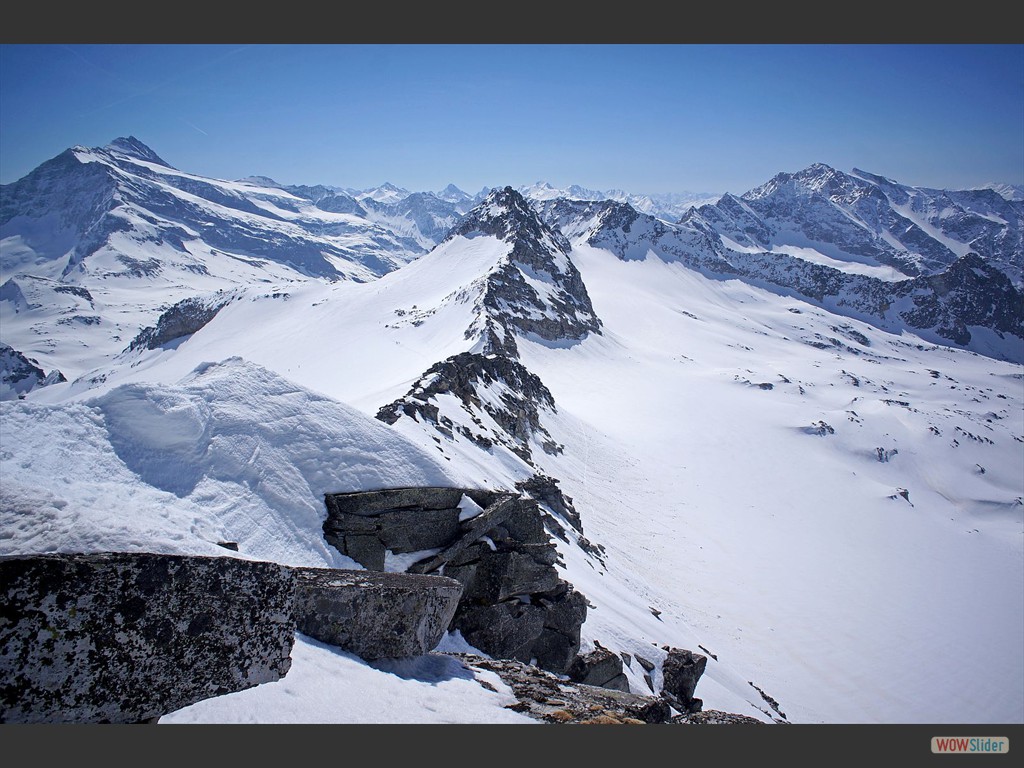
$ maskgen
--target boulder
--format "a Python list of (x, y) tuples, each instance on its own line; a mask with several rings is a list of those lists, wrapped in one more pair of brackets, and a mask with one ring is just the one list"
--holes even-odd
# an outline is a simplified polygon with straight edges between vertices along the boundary
[(376, 573), (333, 569), (295, 568), (296, 581), (294, 611), (297, 630), (318, 640), (338, 647), (368, 660), (420, 656), (434, 649), (446, 632), (457, 607), (463, 589), (457, 581), (445, 577), (398, 573)]
[(701, 702), (693, 696), (697, 683), (704, 672), (707, 662), (707, 656), (694, 653), (687, 649), (669, 648), (666, 658), (662, 666), (663, 679), (662, 686), (662, 695), (680, 712), (696, 712), (701, 710)]
[(603, 647), (599, 647), (595, 650), (586, 654), (576, 656), (568, 668), (566, 673), (572, 681), (594, 686), (629, 692), (628, 682), (622, 670), (622, 657)]
[(149, 721), (196, 702), (280, 679), (290, 669), (294, 632), (292, 605), (295, 582), (290, 568), (278, 564), (240, 559), (144, 553), (115, 552), (88, 554), (54, 554), (0, 557), (0, 723), (128, 723)]
[(586, 598), (569, 586), (560, 594), (549, 598), (543, 597), (536, 602), (544, 609), (544, 627), (533, 646), (532, 652), (539, 667), (561, 673), (565, 671), (579, 652), (580, 644), (580, 628), (585, 620), (587, 612)]

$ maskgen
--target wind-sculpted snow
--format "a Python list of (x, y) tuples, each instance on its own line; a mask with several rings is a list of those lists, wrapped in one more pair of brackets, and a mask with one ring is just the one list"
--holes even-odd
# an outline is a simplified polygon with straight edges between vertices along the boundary
[(324, 493), (416, 484), (443, 485), (452, 483), (436, 461), (378, 422), (338, 402), (305, 390), (266, 370), (237, 358), (202, 366), (175, 385), (131, 384), (84, 403), (47, 407), (18, 403), (3, 403), (4, 440), (0, 554), (116, 550), (218, 555), (218, 541), (237, 542), (242, 556), (296, 565), (358, 568), (326, 546), (321, 534)]

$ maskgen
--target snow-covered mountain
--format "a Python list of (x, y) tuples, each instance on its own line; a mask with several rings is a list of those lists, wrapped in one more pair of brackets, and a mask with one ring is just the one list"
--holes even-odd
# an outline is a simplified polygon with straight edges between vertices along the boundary
[(909, 187), (883, 177), (855, 169), (849, 175), (820, 163), (796, 173), (782, 173), (738, 198), (726, 194), (718, 203), (692, 211), (680, 223), (708, 226), (738, 249), (768, 250), (811, 249), (833, 259), (876, 266), (890, 266), (906, 277), (937, 274), (971, 251), (980, 255), (990, 264), (1006, 273), (1019, 288), (1024, 282), (1024, 203), (1006, 199), (992, 189), (953, 191)]
[[(173, 302), (137, 278), (135, 330), (68, 380), (16, 390), (24, 398), (0, 402), (0, 554), (116, 549), (223, 554), (216, 541), (238, 542), (238, 556), (298, 565), (360, 567), (323, 539), (324, 494), (423, 484), (519, 491), (540, 502), (558, 555), (557, 572), (588, 600), (580, 650), (604, 646), (633, 660), (622, 668), (633, 692), (649, 692), (637, 657), (661, 661), (666, 644), (708, 654), (708, 667), (696, 691), (706, 708), (799, 723), (1021, 723), (1024, 718), (1024, 370), (1012, 351), (1021, 317), (1020, 294), (1007, 275), (980, 251), (936, 266), (917, 250), (918, 276), (819, 240), (798, 247), (780, 237), (783, 206), (728, 197), (673, 224), (613, 200), (530, 200), (512, 187), (500, 187), (459, 218), (429, 252), (367, 281), (293, 274), (210, 284), (199, 274)], [(410, 666), (369, 665), (300, 636), (290, 674), (278, 682), (201, 702), (164, 718), (168, 722), (390, 722), (513, 721), (507, 689), (489, 678), (490, 690), (438, 660)], [(3, 340), (24, 381), (50, 375), (55, 357), (34, 353), (32, 325), (59, 329), (62, 348), (72, 345), (111, 313), (95, 289), (45, 274), (3, 285)], [(376, 204), (334, 188), (292, 190), (300, 209), (343, 194), (368, 213)], [(964, 345), (939, 333), (963, 327), (972, 337)], [(464, 639), (451, 635), (441, 649), (465, 650)], [(784, 209), (832, 208), (818, 200)], [(420, 707), (429, 684), (432, 715)]]
[(547, 182), (539, 181), (533, 184), (520, 187), (519, 191), (529, 199), (540, 202), (561, 199), (584, 201), (594, 201), (611, 200), (627, 204), (641, 212), (668, 221), (676, 221), (692, 207), (713, 203), (721, 197), (717, 194), (694, 192), (686, 192), (655, 194), (648, 195), (631, 193), (618, 189), (602, 191), (594, 190), (575, 185), (564, 188), (556, 188)]
[[(1019, 277), (1024, 258), (1021, 239), (1024, 205), (1005, 201), (993, 192), (946, 192), (933, 194), (887, 182), (886, 190), (818, 164), (798, 174), (783, 174), (739, 198), (727, 194), (715, 204), (693, 209), (674, 225), (612, 201), (587, 203), (560, 198), (540, 204), (543, 217), (574, 242), (607, 249), (627, 260), (654, 258), (680, 262), (722, 280), (740, 279), (787, 296), (798, 296), (840, 315), (858, 318), (895, 333), (911, 331), (932, 342), (962, 346), (982, 354), (1024, 363), (1024, 317)], [(934, 225), (921, 213), (915, 222), (903, 215), (915, 209), (930, 211)], [(900, 246), (893, 233), (898, 231), (909, 246)]]

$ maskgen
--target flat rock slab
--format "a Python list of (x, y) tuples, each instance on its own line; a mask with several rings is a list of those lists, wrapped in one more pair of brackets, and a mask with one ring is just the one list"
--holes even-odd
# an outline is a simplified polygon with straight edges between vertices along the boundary
[(290, 568), (278, 564), (239, 559), (144, 553), (98, 553), (0, 557), (0, 722), (20, 723), (89, 722), (127, 723), (147, 721), (196, 702), (280, 679), (290, 669), (294, 632), (292, 605), (295, 582)]
[(447, 577), (400, 573), (388, 573), (333, 569), (295, 568), (296, 585), (294, 606), (297, 630), (323, 642), (336, 646), (368, 660), (420, 656), (433, 650), (447, 631), (462, 594), (462, 584)]

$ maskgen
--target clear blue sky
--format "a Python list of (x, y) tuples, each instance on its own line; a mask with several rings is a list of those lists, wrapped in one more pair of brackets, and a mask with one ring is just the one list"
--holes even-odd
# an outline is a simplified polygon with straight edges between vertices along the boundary
[(413, 190), (438, 190), (450, 182), (471, 193), (487, 186), (538, 182), (647, 193), (690, 191), (742, 193), (782, 171), (796, 171), (818, 161), (848, 172), (855, 167), (918, 186), (961, 188), (992, 182), (1024, 184), (1024, 45), (711, 44), (427, 45), (126, 45), (0, 44), (0, 182), (8, 184), (72, 145), (101, 146), (119, 136), (135, 135), (176, 168), (225, 180), (263, 174), (285, 184), (324, 184), (365, 189), (388, 181)]

